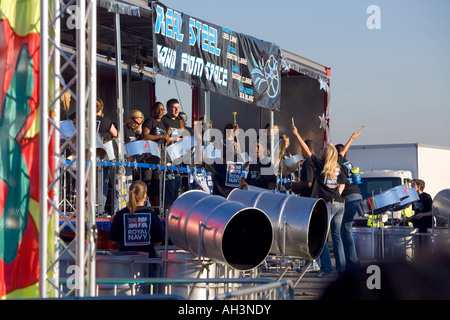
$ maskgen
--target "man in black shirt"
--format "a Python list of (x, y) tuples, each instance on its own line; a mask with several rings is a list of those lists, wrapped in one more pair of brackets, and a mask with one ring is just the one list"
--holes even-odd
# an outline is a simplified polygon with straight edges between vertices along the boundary
[(414, 179), (411, 184), (412, 187), (415, 188), (419, 197), (419, 201), (413, 204), (414, 215), (411, 217), (414, 227), (419, 228), (419, 232), (427, 232), (427, 229), (432, 227), (432, 198), (428, 193), (424, 192), (425, 184), (424, 180), (418, 179)]
[(180, 136), (181, 127), (180, 122), (178, 117), (180, 112), (180, 107), (179, 103), (177, 99), (171, 99), (166, 102), (167, 113), (162, 117), (161, 122), (166, 126), (169, 131), (170, 128), (171, 134), (171, 140), (174, 142), (178, 141), (178, 137)]
[(414, 212), (413, 216), (407, 219), (408, 222), (411, 221), (414, 227), (418, 229), (419, 233), (418, 240), (417, 256), (422, 256), (428, 253), (426, 250), (428, 249), (428, 235), (421, 235), (421, 233), (427, 233), (427, 229), (432, 227), (433, 222), (432, 217), (432, 199), (429, 193), (424, 192), (425, 184), (424, 180), (418, 179), (413, 179), (411, 186), (416, 190), (419, 197), (419, 201), (415, 202), (412, 207)]

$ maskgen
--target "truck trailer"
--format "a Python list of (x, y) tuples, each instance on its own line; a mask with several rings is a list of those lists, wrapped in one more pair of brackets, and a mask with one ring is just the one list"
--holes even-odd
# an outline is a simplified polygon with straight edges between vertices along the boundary
[(418, 143), (412, 143), (408, 144), (390, 144), (368, 145), (357, 145), (351, 146), (347, 154), (347, 159), (355, 166), (360, 168), (362, 184), (360, 189), (363, 193), (363, 199), (371, 195), (372, 191), (376, 194), (398, 185), (408, 183), (408, 180), (417, 178), (425, 181), (426, 186), (424, 191), (430, 194), (433, 199), (439, 191), (450, 188), (450, 148), (425, 145)]

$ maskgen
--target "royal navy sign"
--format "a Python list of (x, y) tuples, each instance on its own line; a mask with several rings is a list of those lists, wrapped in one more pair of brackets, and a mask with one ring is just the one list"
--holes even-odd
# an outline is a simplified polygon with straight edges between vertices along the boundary
[(139, 246), (150, 245), (150, 236), (151, 218), (150, 213), (142, 213), (138, 214), (137, 213), (133, 214), (123, 214), (124, 222), (124, 246)]
[(194, 86), (258, 106), (278, 110), (280, 106), (280, 89), (281, 81), (280, 77), (281, 49), (274, 44), (235, 32), (200, 20), (167, 7), (157, 2), (152, 2), (153, 43), (154, 57), (154, 70), (158, 73), (170, 78), (186, 82)]

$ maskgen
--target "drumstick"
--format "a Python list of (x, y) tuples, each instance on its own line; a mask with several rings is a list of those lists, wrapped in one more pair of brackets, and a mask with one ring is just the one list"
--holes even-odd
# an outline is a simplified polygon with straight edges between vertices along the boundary
[(237, 112), (233, 112), (234, 120), (235, 124), (236, 122), (236, 118)]
[(360, 131), (366, 126), (363, 125), (359, 130), (358, 132), (362, 132)]
[(294, 122), (294, 118), (292, 116), (291, 120), (292, 118), (292, 125), (294, 126), (295, 125)]

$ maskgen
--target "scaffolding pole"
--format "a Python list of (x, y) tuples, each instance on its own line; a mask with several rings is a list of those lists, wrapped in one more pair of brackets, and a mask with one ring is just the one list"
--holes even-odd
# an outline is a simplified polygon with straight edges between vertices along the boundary
[[(39, 294), (42, 299), (59, 294), (59, 261), (62, 257), (61, 252), (68, 253), (75, 248), (75, 282), (73, 290), (77, 296), (84, 296), (86, 292), (90, 295), (95, 295), (95, 251), (96, 247), (95, 206), (95, 181), (96, 147), (95, 143), (96, 131), (95, 103), (96, 97), (96, 1), (73, 0), (67, 1), (52, 1), (42, 0), (40, 4), (41, 16), (41, 27), (40, 120), (40, 181), (40, 230), (39, 243), (40, 265)], [(76, 146), (68, 139), (60, 140), (60, 99), (67, 90), (76, 101)], [(76, 199), (76, 225), (60, 210), (59, 197), (62, 178), (69, 171), (76, 181), (75, 195)], [(62, 49), (60, 39), (60, 26), (62, 18), (67, 13), (74, 14), (77, 39), (75, 52), (68, 54)], [(64, 225), (70, 225), (75, 234), (73, 241), (67, 245), (60, 236), (60, 218), (64, 219)], [(75, 155), (77, 172), (69, 168), (60, 150), (60, 143)], [(67, 83), (62, 75), (69, 66), (76, 73)], [(76, 84), (75, 94), (70, 88)], [(55, 161), (53, 173), (50, 165)], [(50, 229), (48, 224), (53, 221), (54, 225)], [(85, 277), (87, 277), (87, 291), (85, 287)], [(66, 273), (70, 270), (60, 270)]]

